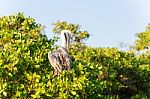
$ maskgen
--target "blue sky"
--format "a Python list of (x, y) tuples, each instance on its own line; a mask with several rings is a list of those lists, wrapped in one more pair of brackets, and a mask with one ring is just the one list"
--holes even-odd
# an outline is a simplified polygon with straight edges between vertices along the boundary
[(102, 47), (118, 47), (120, 42), (131, 44), (134, 42), (136, 33), (144, 31), (147, 24), (150, 23), (150, 8), (149, 3), (150, 5), (150, 0), (42, 0), (0, 0), (0, 16), (13, 14), (16, 13), (20, 12), (24, 12), (26, 16), (30, 16), (36, 19), (36, 21), (46, 26), (46, 35), (50, 38), (54, 37), (53, 36), (52, 29), (52, 25), (50, 25), (58, 20), (65, 21), (73, 23), (82, 25), (82, 30), (87, 30), (91, 35), (91, 36), (86, 42), (87, 44), (91, 46)]

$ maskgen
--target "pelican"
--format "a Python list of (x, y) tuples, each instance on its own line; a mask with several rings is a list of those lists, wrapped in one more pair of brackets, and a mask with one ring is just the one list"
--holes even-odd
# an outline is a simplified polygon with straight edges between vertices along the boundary
[(62, 70), (70, 70), (70, 65), (69, 50), (71, 36), (71, 32), (68, 30), (62, 30), (61, 33), (61, 37), (62, 41), (61, 45), (56, 51), (52, 52), (50, 52), (52, 51), (48, 52), (48, 58), (51, 65), (54, 69), (54, 75), (59, 75)]

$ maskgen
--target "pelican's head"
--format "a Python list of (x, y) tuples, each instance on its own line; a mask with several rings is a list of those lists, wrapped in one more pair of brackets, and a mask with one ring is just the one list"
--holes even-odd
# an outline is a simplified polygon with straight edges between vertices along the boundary
[(71, 31), (67, 30), (63, 30), (61, 31), (62, 45), (63, 47), (67, 48), (68, 51), (69, 49), (71, 36)]

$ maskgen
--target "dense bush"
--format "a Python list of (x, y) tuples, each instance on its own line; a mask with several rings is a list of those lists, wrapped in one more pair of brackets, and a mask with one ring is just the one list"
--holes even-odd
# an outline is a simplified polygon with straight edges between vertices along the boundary
[(44, 85), (44, 84), (41, 80), (45, 77), (46, 73), (50, 73), (51, 69), (49, 63), (47, 59), (47, 52), (52, 49), (52, 44), (53, 46), (55, 40), (48, 40), (46, 36), (42, 34), (43, 27), (39, 24), (36, 23), (34, 19), (29, 17), (25, 17), (23, 14), (19, 13), (20, 14), (14, 15), (1, 17), (0, 20), (0, 97), (4, 98), (17, 97), (35, 97), (34, 94), (39, 94), (39, 95), (43, 93), (45, 89), (43, 89)]
[(80, 43), (72, 44), (70, 50), (70, 55), (72, 59), (71, 71), (64, 71), (58, 76), (53, 76), (53, 70), (50, 65), (48, 61), (47, 56), (48, 51), (53, 50), (54, 45), (56, 38), (48, 40), (46, 36), (42, 34), (43, 28), (41, 25), (36, 23), (34, 19), (29, 17), (26, 17), (20, 13), (16, 15), (6, 16), (0, 18), (0, 98), (56, 98), (61, 98), (59, 99), (68, 98), (89, 98), (93, 99), (98, 98), (107, 99), (111, 98), (112, 99), (118, 98), (123, 99), (133, 98), (134, 99), (150, 98), (150, 54), (136, 54), (132, 51), (127, 52), (125, 51), (120, 51), (116, 48), (92, 48)]
[[(124, 99), (133, 97), (134, 98), (146, 98), (150, 97), (150, 68), (149, 59), (146, 57), (137, 56), (132, 52), (119, 51), (118, 49), (112, 48), (96, 48), (84, 47), (79, 50), (81, 51), (72, 51), (75, 61), (79, 64), (82, 64), (82, 69), (74, 70), (78, 71), (83, 72), (87, 79), (86, 84), (85, 90), (87, 96), (85, 97), (96, 98), (111, 98), (109, 97)], [(74, 65), (80, 68), (81, 68), (80, 65)]]

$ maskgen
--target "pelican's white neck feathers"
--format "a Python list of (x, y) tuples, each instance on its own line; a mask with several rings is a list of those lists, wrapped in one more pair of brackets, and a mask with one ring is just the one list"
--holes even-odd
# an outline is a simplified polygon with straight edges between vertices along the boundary
[(61, 33), (61, 37), (62, 41), (61, 46), (67, 49), (68, 50), (69, 50), (70, 40), (71, 35), (70, 37), (71, 32), (68, 30), (62, 30)]

